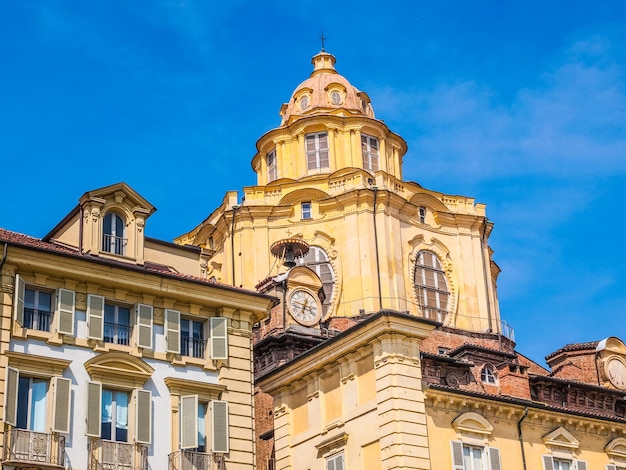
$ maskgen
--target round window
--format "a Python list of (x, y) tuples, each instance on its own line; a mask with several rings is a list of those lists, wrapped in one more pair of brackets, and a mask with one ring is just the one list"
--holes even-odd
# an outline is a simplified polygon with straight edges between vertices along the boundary
[(300, 106), (301, 110), (304, 110), (308, 108), (309, 104), (309, 100), (308, 96), (303, 96), (300, 101)]
[(336, 91), (332, 91), (330, 95), (331, 102), (336, 105), (337, 105), (341, 104), (342, 100), (342, 96), (341, 96), (340, 92)]

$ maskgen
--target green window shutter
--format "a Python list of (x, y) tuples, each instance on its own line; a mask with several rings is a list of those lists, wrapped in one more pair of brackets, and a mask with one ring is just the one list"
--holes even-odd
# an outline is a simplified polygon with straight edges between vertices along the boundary
[(54, 393), (53, 424), (52, 431), (67, 434), (70, 432), (70, 411), (71, 389), (71, 380), (63, 377), (53, 377), (52, 382)]
[(198, 395), (189, 395), (180, 397), (180, 449), (194, 448), (198, 447)]
[(92, 339), (103, 340), (104, 320), (104, 297), (95, 295), (89, 295), (88, 298), (87, 314), (88, 326), (88, 338)]
[(19, 374), (18, 370), (7, 366), (6, 372), (5, 387), (4, 418), (4, 421), (8, 424), (15, 426), (17, 421), (17, 402), (18, 394)]
[(57, 332), (69, 335), (74, 335), (74, 326), (75, 304), (75, 295), (74, 291), (63, 289), (59, 289), (57, 295), (57, 315), (58, 319), (57, 328)]
[(228, 342), (227, 323), (227, 319), (222, 317), (215, 317), (210, 319), (210, 328), (211, 350), (211, 359), (228, 359)]
[(92, 382), (87, 382), (87, 410), (86, 417), (87, 427), (86, 436), (100, 437), (101, 429), (101, 412), (102, 386), (100, 383)]
[(165, 309), (165, 323), (167, 347), (167, 352), (170, 352), (180, 354), (180, 312), (173, 310)]
[(25, 287), (25, 283), (23, 279), (17, 274), (15, 278), (14, 301), (14, 317), (16, 322), (22, 327), (24, 323), (24, 305)]
[(577, 460), (576, 462), (577, 464), (577, 470), (587, 470), (587, 465), (586, 461)]
[(552, 457), (548, 455), (544, 455), (543, 458), (543, 462), (544, 470), (554, 470), (554, 466), (553, 459)]
[(461, 442), (457, 441), (451, 441), (452, 468), (452, 470), (464, 470), (463, 457), (463, 446)]
[(211, 423), (212, 427), (211, 431), (212, 441), (212, 452), (217, 453), (229, 453), (229, 433), (228, 410), (228, 403), (225, 401), (215, 401), (211, 401)]
[(146, 444), (151, 444), (152, 415), (151, 398), (151, 392), (147, 390), (137, 390), (136, 393), (137, 398), (136, 415), (136, 442)]
[(489, 447), (488, 450), (489, 454), (490, 470), (501, 470), (501, 468), (500, 453), (498, 448)]
[(153, 325), (153, 307), (148, 305), (138, 304), (137, 307), (137, 324), (138, 328), (137, 341), (137, 346), (148, 349), (152, 349)]

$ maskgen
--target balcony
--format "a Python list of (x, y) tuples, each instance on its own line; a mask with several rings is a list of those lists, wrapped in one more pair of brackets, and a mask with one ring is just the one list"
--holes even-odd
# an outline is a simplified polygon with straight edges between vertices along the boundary
[(223, 455), (199, 452), (187, 450), (180, 450), (169, 454), (168, 459), (169, 461), (168, 470), (225, 470), (225, 461)]
[(11, 429), (6, 434), (6, 440), (4, 449), (3, 464), (3, 468), (11, 466), (18, 468), (30, 467), (45, 468), (64, 468), (65, 464), (65, 437), (57, 434), (52, 434), (36, 432), (20, 429)]
[(147, 446), (139, 444), (131, 444), (120, 442), (116, 442), (98, 439), (89, 443), (89, 463), (88, 470), (149, 470), (148, 461), (148, 450)]

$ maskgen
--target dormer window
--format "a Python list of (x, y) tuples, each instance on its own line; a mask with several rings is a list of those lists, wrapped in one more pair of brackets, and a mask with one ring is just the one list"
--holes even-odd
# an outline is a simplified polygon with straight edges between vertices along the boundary
[(492, 385), (496, 385), (497, 383), (497, 377), (494, 368), (490, 365), (485, 365), (482, 370), (481, 373), (481, 381), (486, 384)]
[(364, 169), (369, 171), (374, 172), (378, 171), (379, 167), (379, 145), (378, 140), (374, 137), (363, 134), (361, 135), (362, 151), (363, 165)]
[(312, 218), (312, 209), (311, 202), (302, 202), (301, 205), (301, 212), (302, 212), (301, 216), (302, 220), (307, 220)]
[(114, 212), (109, 212), (104, 217), (102, 250), (106, 252), (122, 255), (125, 254), (126, 241), (125, 234), (125, 223), (121, 216)]
[(419, 222), (423, 224), (426, 223), (426, 207), (422, 206), (420, 206), (419, 209)]
[(307, 166), (307, 171), (329, 168), (329, 159), (328, 136), (327, 132), (320, 132), (306, 135), (306, 144)]
[(276, 150), (274, 149), (267, 154), (266, 161), (267, 165), (268, 183), (273, 181), (277, 179)]

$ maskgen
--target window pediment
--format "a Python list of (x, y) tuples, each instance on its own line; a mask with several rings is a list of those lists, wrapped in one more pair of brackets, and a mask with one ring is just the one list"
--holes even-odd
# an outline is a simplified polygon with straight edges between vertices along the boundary
[(571, 449), (577, 449), (580, 445), (580, 441), (577, 439), (569, 432), (563, 427), (559, 427), (553, 431), (543, 436), (543, 440), (546, 446), (551, 447)]
[(462, 434), (467, 433), (476, 434), (484, 436), (489, 436), (492, 434), (494, 427), (484, 417), (477, 413), (473, 412), (468, 412), (458, 416), (458, 417), (453, 420), (452, 424), (457, 433)]
[(84, 365), (92, 380), (108, 385), (129, 388), (136, 388), (140, 387), (152, 376), (154, 369), (142, 360), (126, 353), (118, 352), (111, 352), (100, 355), (88, 360)]
[(626, 438), (615, 438), (606, 445), (605, 451), (608, 455), (614, 459), (616, 458), (626, 460)]
[(219, 384), (214, 384), (203, 382), (194, 381), (186, 379), (171, 377), (166, 377), (164, 381), (171, 394), (180, 396), (189, 395), (198, 395), (198, 398), (203, 401), (219, 400), (222, 392), (226, 390), (226, 386)]
[(61, 376), (64, 370), (71, 364), (72, 360), (61, 359), (35, 355), (11, 351), (4, 353), (8, 360), (8, 365), (33, 376), (44, 377), (48, 378), (55, 376)]

